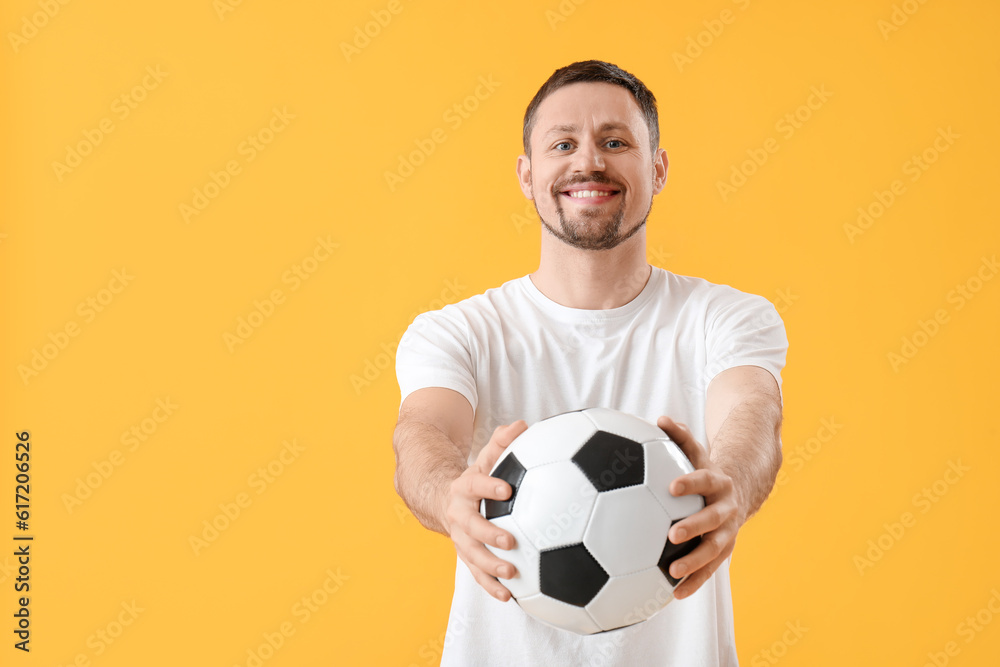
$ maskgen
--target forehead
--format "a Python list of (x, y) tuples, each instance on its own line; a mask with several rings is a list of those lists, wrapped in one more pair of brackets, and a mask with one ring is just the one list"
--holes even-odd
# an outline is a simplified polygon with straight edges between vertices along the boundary
[(544, 99), (538, 108), (532, 135), (532, 142), (542, 137), (556, 126), (575, 126), (582, 131), (591, 131), (609, 123), (625, 124), (638, 139), (648, 141), (649, 135), (641, 109), (631, 93), (621, 86), (602, 82), (580, 82), (561, 87)]

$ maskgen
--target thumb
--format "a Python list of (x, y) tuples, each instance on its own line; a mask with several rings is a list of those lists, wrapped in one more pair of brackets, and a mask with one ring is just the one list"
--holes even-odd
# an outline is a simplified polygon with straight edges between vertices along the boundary
[(666, 432), (670, 438), (681, 450), (696, 469), (707, 467), (710, 461), (707, 452), (695, 438), (686, 425), (676, 422), (668, 416), (661, 416), (657, 421), (657, 425)]
[(492, 436), (477, 458), (477, 463), (483, 472), (488, 473), (509, 445), (522, 433), (528, 428), (527, 423), (523, 420), (519, 420), (509, 425), (497, 427)]

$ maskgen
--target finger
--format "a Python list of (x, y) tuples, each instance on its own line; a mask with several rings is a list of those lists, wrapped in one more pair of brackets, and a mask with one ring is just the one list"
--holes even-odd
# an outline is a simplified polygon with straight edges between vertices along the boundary
[(721, 528), (732, 515), (730, 509), (719, 504), (712, 504), (691, 515), (673, 525), (668, 532), (669, 540), (675, 544), (679, 544), (698, 536), (708, 534)]
[(708, 466), (710, 461), (707, 451), (695, 438), (686, 425), (676, 422), (668, 416), (662, 416), (657, 421), (657, 425), (666, 432), (669, 437), (674, 441), (691, 462), (695, 468), (704, 468)]
[(513, 535), (485, 518), (477, 512), (469, 514), (461, 525), (464, 533), (481, 544), (489, 544), (508, 551), (516, 546), (516, 541)]
[(475, 565), (471, 564), (463, 558), (466, 564), (477, 583), (488, 593), (495, 598), (501, 601), (505, 602), (510, 599), (511, 595), (508, 589), (495, 578), (487, 574)]
[(487, 444), (480, 453), (476, 462), (480, 469), (488, 472), (493, 466), (513, 440), (527, 429), (527, 423), (522, 419), (509, 425), (497, 427)]
[(720, 556), (724, 558), (732, 549), (733, 541), (729, 539), (729, 533), (725, 531), (714, 531), (703, 535), (697, 546), (691, 552), (671, 563), (669, 570), (671, 575), (679, 579), (689, 574), (693, 574), (717, 560)]
[(662, 429), (666, 431), (669, 428), (679, 428), (683, 430), (690, 431), (686, 424), (681, 422), (677, 422), (668, 416), (664, 415), (659, 417), (657, 420), (657, 425)]
[(513, 578), (517, 573), (516, 566), (498, 557), (485, 548), (483, 544), (464, 534), (452, 536), (457, 549), (467, 563), (475, 566), (491, 576), (506, 579)]
[(506, 481), (491, 476), (485, 472), (468, 471), (455, 480), (453, 491), (463, 499), (473, 501), (478, 507), (478, 501), (482, 499), (505, 500), (509, 498), (511, 493), (511, 487)]
[(714, 469), (699, 468), (693, 472), (679, 476), (672, 481), (669, 487), (671, 494), (675, 496), (698, 494), (705, 496), (712, 496), (725, 492), (731, 485), (731, 480), (727, 480)]
[(673, 594), (676, 599), (682, 599), (688, 597), (699, 589), (711, 576), (718, 567), (705, 567), (693, 573), (679, 585), (675, 589)]
[(717, 571), (724, 561), (732, 552), (731, 546), (726, 552), (704, 566), (690, 574), (674, 591), (674, 597), (677, 599), (682, 599), (691, 595), (695, 592)]
[(528, 428), (528, 426), (525, 420), (521, 419), (506, 426), (503, 436), (505, 440), (503, 446), (505, 447)]

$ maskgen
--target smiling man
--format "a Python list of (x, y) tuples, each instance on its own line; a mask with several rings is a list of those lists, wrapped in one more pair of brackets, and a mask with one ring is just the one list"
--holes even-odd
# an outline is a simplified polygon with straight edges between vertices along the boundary
[[(780, 465), (781, 375), (787, 348), (784, 326), (772, 305), (761, 297), (647, 264), (645, 227), (653, 199), (666, 185), (667, 157), (660, 145), (656, 98), (636, 77), (609, 63), (587, 60), (557, 70), (534, 96), (524, 116), (524, 154), (517, 159), (517, 177), (524, 195), (533, 201), (543, 226), (539, 270), (456, 304), (418, 316), (401, 339), (396, 356), (402, 403), (394, 436), (397, 491), (423, 525), (452, 539), (458, 556), (453, 600), (442, 665), (737, 665), (728, 561), (740, 528), (767, 498)], [(648, 621), (609, 633), (582, 636), (550, 627), (525, 614), (511, 599), (503, 582), (519, 575), (514, 567), (484, 547), (514, 548), (514, 536), (479, 516), (480, 500), (509, 498), (510, 486), (487, 475), (505, 447), (530, 424), (559, 413), (588, 407), (610, 407), (657, 422), (683, 449), (697, 470), (671, 483), (670, 494), (703, 494), (707, 507), (670, 528), (669, 540), (677, 544), (701, 535), (700, 545), (671, 565), (671, 576), (688, 578), (675, 590), (676, 600)]]

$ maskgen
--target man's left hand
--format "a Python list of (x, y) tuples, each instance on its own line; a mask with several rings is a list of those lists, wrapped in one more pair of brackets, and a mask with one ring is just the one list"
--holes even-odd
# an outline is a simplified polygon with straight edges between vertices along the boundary
[(688, 597), (700, 588), (722, 564), (734, 549), (737, 533), (744, 522), (743, 513), (732, 478), (711, 460), (705, 447), (697, 442), (686, 425), (675, 422), (670, 417), (662, 416), (656, 422), (681, 449), (697, 470), (677, 478), (669, 486), (670, 493), (675, 496), (699, 494), (705, 498), (706, 507), (672, 526), (668, 534), (670, 541), (677, 544), (701, 535), (701, 542), (693, 551), (671, 564), (670, 575), (678, 579), (688, 575), (687, 579), (674, 590), (674, 598), (679, 599)]

